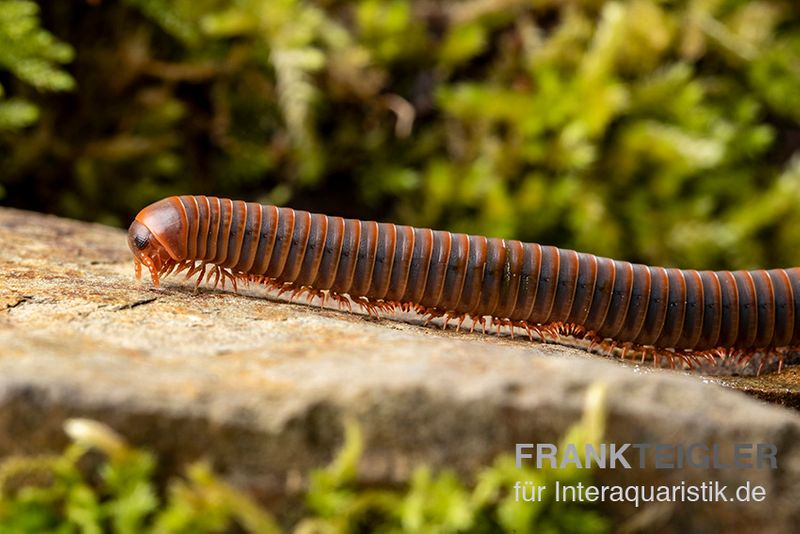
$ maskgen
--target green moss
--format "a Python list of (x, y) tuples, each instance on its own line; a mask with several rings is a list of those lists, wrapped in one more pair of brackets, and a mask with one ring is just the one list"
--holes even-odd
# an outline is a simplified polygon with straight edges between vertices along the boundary
[[(13, 77), (0, 104), (0, 183), (10, 204), (123, 225), (146, 203), (171, 193), (208, 193), (288, 204), (320, 211), (556, 244), (631, 260), (696, 267), (744, 267), (800, 264), (798, 241), (800, 189), (796, 169), (800, 71), (800, 13), (789, 0), (695, 2), (655, 0), (572, 2), (460, 2), (440, 5), (416, 0), (279, 0), (131, 0), (91, 4), (59, 0), (41, 4), (43, 22), (58, 40), (40, 28), (34, 1), (0, 1), (0, 39), (15, 39), (0, 64)], [(20, 19), (30, 31), (14, 33)]]
[[(29, 0), (2, 0), (0, 4), (0, 69), (7, 71), (14, 76), (16, 80), (40, 91), (63, 91), (73, 89), (75, 84), (74, 79), (58, 65), (72, 61), (74, 55), (72, 47), (56, 39), (40, 26), (38, 4)], [(0, 84), (0, 132), (8, 132), (31, 126), (39, 117), (39, 108), (25, 98), (19, 97), (6, 98), (6, 90)]]
[[(0, 463), (0, 524), (4, 533), (127, 533), (152, 532), (160, 534), (218, 532), (236, 529), (253, 533), (271, 533), (283, 531), (273, 517), (255, 503), (251, 497), (218, 478), (204, 461), (185, 466), (185, 476), (168, 480), (165, 488), (159, 488), (155, 480), (157, 460), (150, 452), (133, 447), (106, 426), (91, 420), (69, 420), (64, 427), (73, 441), (60, 455), (7, 458)], [(380, 489), (359, 483), (358, 463), (363, 454), (363, 441), (358, 424), (347, 422), (344, 445), (330, 465), (310, 473), (305, 514), (293, 529), (301, 534), (339, 532), (555, 532), (598, 533), (608, 531), (611, 523), (596, 510), (585, 503), (555, 502), (551, 494), (539, 502), (517, 502), (512, 486), (518, 481), (553, 487), (556, 481), (566, 484), (588, 483), (592, 473), (574, 467), (538, 470), (525, 466), (518, 469), (512, 456), (504, 455), (478, 473), (474, 484), (467, 485), (451, 472), (433, 473), (427, 466), (418, 467), (406, 486)], [(584, 416), (568, 432), (562, 441), (579, 447), (602, 440), (605, 417), (605, 386), (598, 384), (587, 390)]]

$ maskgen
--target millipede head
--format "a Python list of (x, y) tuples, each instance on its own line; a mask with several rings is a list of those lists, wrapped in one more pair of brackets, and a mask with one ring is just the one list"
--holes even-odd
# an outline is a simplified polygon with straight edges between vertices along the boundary
[(128, 237), (129, 246), (134, 256), (135, 261), (149, 269), (154, 285), (159, 286), (159, 277), (167, 274), (173, 270), (176, 265), (188, 260), (186, 248), (186, 234), (187, 230), (185, 213), (178, 197), (170, 197), (154, 203), (141, 210), (129, 228)]
[(128, 243), (134, 257), (134, 261), (137, 279), (140, 278), (142, 264), (149, 269), (154, 286), (159, 286), (159, 276), (163, 274), (175, 264), (165, 248), (146, 226), (138, 221), (134, 221), (129, 228), (128, 237)]

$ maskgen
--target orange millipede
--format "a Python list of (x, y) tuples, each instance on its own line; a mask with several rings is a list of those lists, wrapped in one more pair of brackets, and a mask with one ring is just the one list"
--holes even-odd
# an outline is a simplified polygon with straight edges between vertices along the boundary
[(459, 328), (467, 318), (476, 326), (524, 330), (531, 339), (560, 341), (604, 354), (649, 356), (657, 366), (746, 374), (782, 366), (800, 345), (800, 268), (744, 271), (702, 271), (646, 266), (538, 244), (321, 215), (292, 209), (205, 196), (170, 196), (143, 209), (130, 226), (128, 237), (138, 279), (144, 264), (157, 287), (160, 277), (186, 270), (186, 278), (218, 282), (256, 282), (311, 298), (330, 299), (349, 308), (353, 301), (371, 313), (398, 310), (421, 312), (428, 319), (443, 317), (445, 327), (454, 320)]

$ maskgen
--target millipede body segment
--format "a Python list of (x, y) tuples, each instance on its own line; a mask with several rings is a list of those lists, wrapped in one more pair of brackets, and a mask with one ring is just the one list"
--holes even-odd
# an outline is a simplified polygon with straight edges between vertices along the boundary
[(371, 313), (393, 309), (412, 310), (461, 325), (466, 318), (477, 324), (524, 330), (530, 337), (545, 340), (576, 339), (591, 351), (652, 358), (657, 365), (690, 368), (726, 368), (730, 372), (757, 372), (781, 365), (800, 346), (800, 272), (798, 268), (744, 271), (697, 271), (639, 265), (545, 245), (328, 216), (268, 205), (204, 196), (169, 197), (142, 209), (130, 227), (128, 238), (138, 277), (144, 264), (149, 270), (154, 284), (170, 272), (187, 270), (186, 276), (209, 280), (258, 282), (286, 291), (362, 305)]

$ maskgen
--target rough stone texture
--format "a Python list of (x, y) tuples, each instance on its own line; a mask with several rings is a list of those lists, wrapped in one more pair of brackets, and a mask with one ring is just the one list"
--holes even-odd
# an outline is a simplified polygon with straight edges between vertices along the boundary
[(795, 365), (780, 372), (756, 377), (718, 377), (712, 378), (716, 383), (740, 390), (762, 400), (795, 409), (800, 411), (800, 365)]
[(604, 509), (628, 527), (675, 532), (739, 529), (789, 532), (800, 522), (800, 421), (796, 412), (774, 407), (696, 377), (624, 366), (568, 348), (450, 331), (267, 300), (258, 288), (239, 295), (206, 289), (197, 293), (179, 279), (168, 279), (161, 290), (135, 281), (123, 231), (12, 210), (0, 210), (0, 455), (58, 449), (63, 445), (62, 421), (78, 415), (104, 421), (132, 440), (158, 452), (166, 469), (200, 457), (210, 458), (218, 470), (288, 519), (308, 468), (328, 462), (341, 442), (343, 418), (353, 415), (362, 425), (366, 440), (362, 477), (377, 482), (404, 480), (421, 461), (468, 474), (500, 453), (513, 453), (515, 442), (555, 442), (580, 415), (586, 387), (598, 380), (609, 385), (609, 416), (606, 442), (719, 443), (770, 442), (778, 445), (779, 470), (607, 470), (598, 472), (599, 483), (646, 484), (718, 480), (730, 487), (747, 481), (767, 487), (766, 502), (745, 504), (687, 503), (657, 505), (638, 510), (626, 505), (606, 504)]

